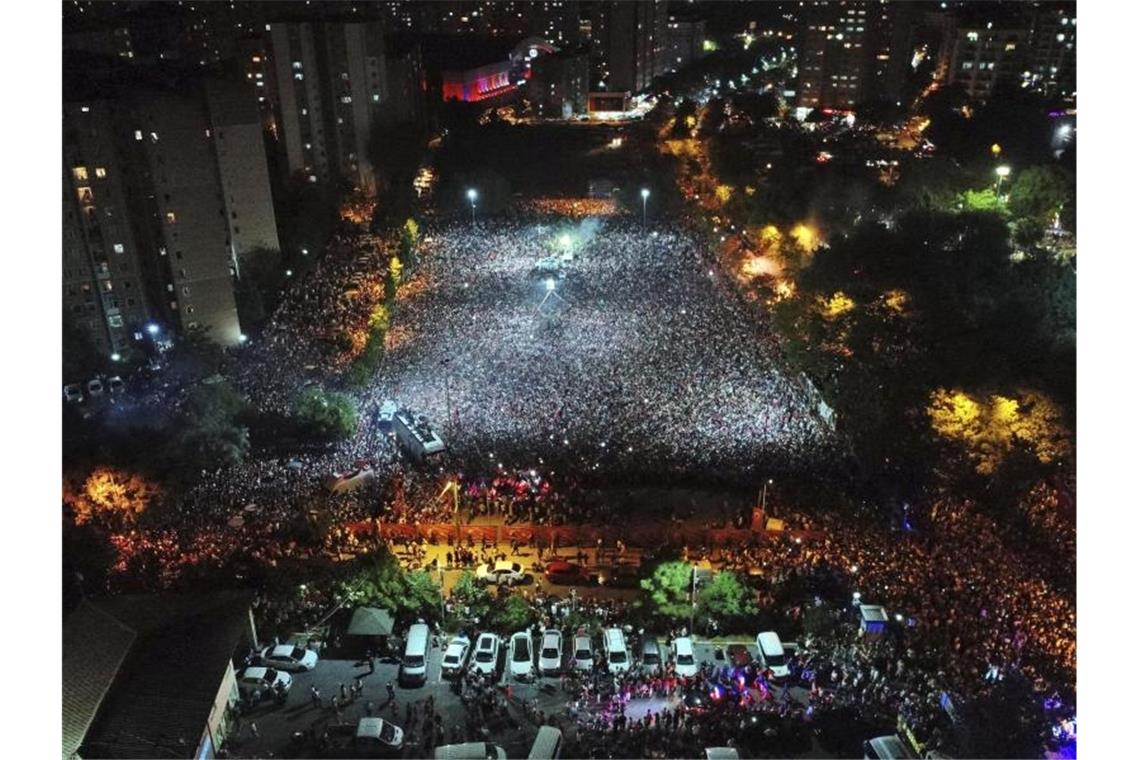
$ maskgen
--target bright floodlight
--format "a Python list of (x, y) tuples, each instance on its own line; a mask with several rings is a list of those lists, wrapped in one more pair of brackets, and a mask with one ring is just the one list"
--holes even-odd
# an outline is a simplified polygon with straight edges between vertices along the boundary
[(248, 340), (248, 336), (245, 334), (240, 334), (239, 337), (239, 342), (244, 343)]
[(152, 335), (157, 335), (159, 331), (159, 326), (155, 323), (149, 323), (146, 327), (147, 332)]
[(477, 197), (477, 191), (472, 188), (467, 190), (467, 196), (470, 201), (474, 202)]
[(549, 278), (545, 281), (546, 283), (546, 289), (549, 291), (553, 291), (556, 286), (555, 282), (553, 278)]
[(641, 196), (643, 199), (647, 199), (649, 197), (650, 193), (649, 189), (645, 188), (644, 187), (641, 191)]
[(1002, 178), (1008, 177), (1012, 169), (1007, 165), (1003, 165), (996, 167), (995, 171), (998, 176)]

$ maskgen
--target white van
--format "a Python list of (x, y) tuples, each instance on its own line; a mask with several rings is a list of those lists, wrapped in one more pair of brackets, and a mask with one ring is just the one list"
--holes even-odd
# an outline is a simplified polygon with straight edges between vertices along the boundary
[(675, 673), (681, 677), (693, 677), (697, 675), (699, 668), (696, 662), (692, 642), (688, 637), (676, 638), (673, 644), (674, 662)]
[(528, 760), (555, 760), (560, 757), (562, 741), (562, 732), (557, 728), (550, 726), (541, 726), (528, 755)]
[(756, 642), (760, 661), (765, 668), (770, 669), (775, 678), (786, 678), (789, 673), (783, 645), (775, 632), (770, 631), (757, 634)]
[(863, 745), (865, 760), (916, 760), (916, 756), (904, 740), (897, 735), (885, 735), (865, 741)]
[(603, 632), (603, 649), (605, 654), (607, 670), (611, 673), (623, 673), (630, 669), (631, 664), (625, 641), (624, 634), (620, 628), (609, 628)]
[(487, 742), (470, 742), (460, 744), (442, 745), (435, 748), (434, 753), (435, 760), (507, 760), (507, 754), (503, 748), (495, 744)]
[(428, 651), (430, 631), (427, 625), (421, 623), (414, 625), (409, 629), (403, 657), (401, 662), (398, 679), (401, 686), (420, 686), (426, 682)]

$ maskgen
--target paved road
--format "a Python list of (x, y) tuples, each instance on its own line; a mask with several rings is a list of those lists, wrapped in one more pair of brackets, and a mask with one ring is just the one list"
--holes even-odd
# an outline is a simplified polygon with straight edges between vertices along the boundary
[[(283, 706), (272, 704), (262, 705), (243, 718), (239, 739), (233, 746), (235, 756), (314, 757), (313, 747), (291, 744), (292, 734), (312, 729), (318, 734), (328, 725), (340, 722), (352, 724), (365, 715), (367, 702), (372, 702), (377, 714), (404, 728), (407, 705), (417, 704), (421, 711), (428, 696), (433, 696), (436, 712), (442, 716), (446, 742), (452, 741), (452, 731), (459, 731), (457, 741), (492, 741), (504, 747), (511, 758), (526, 757), (538, 727), (517, 704), (511, 710), (514, 726), (504, 724), (489, 726), (488, 737), (466, 728), (469, 709), (441, 676), (442, 649), (433, 649), (430, 654), (426, 684), (417, 688), (403, 688), (397, 683), (398, 664), (377, 661), (376, 672), (366, 676), (368, 668), (346, 660), (321, 660), (313, 672), (295, 674), (292, 690)], [(503, 669), (498, 683), (510, 686), (512, 694), (524, 703), (532, 703), (547, 715), (561, 716), (570, 726), (566, 711), (567, 694), (560, 690), (558, 677), (541, 677), (531, 683), (517, 682), (506, 675), (505, 662), (507, 645), (504, 641), (500, 664)], [(364, 686), (363, 694), (338, 713), (329, 706), (330, 697), (339, 693), (340, 685), (350, 686), (359, 677)], [(647, 709), (660, 710), (665, 700), (634, 700), (627, 707), (627, 713), (637, 718)], [(695, 648), (698, 659), (716, 662), (714, 644), (698, 642)], [(320, 690), (322, 704), (319, 708), (313, 704), (310, 691), (314, 685)], [(407, 745), (403, 757), (422, 757), (422, 751)], [(806, 691), (793, 687), (792, 698), (806, 703)], [(395, 698), (391, 701), (386, 693), (389, 682), (394, 686)], [(256, 723), (258, 736), (253, 735), (250, 723)], [(748, 648), (755, 657), (755, 645)]]

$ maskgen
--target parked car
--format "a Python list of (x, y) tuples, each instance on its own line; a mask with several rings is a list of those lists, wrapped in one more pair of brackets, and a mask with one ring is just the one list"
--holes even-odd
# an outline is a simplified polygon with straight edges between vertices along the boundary
[(239, 690), (243, 697), (256, 700), (277, 689), (279, 684), (287, 691), (292, 687), (292, 676), (288, 673), (271, 667), (259, 666), (251, 666), (243, 669), (237, 678)]
[(772, 631), (757, 634), (758, 661), (767, 669), (771, 670), (774, 679), (782, 679), (788, 676), (789, 672), (787, 661), (783, 645), (776, 633)]
[(603, 630), (603, 648), (605, 655), (607, 671), (614, 674), (624, 673), (630, 669), (631, 663), (623, 631), (619, 628), (611, 628)]
[(471, 664), (471, 668), (476, 672), (488, 675), (495, 675), (497, 671), (500, 645), (500, 640), (498, 636), (492, 633), (482, 633), (477, 640)]
[(108, 389), (112, 395), (117, 395), (123, 393), (125, 390), (125, 384), (121, 377), (117, 376), (113, 376), (108, 381)]
[(465, 666), (470, 652), (470, 640), (465, 636), (459, 635), (450, 640), (444, 654), (441, 673), (443, 677), (451, 678), (457, 676)]
[(692, 640), (686, 637), (675, 639), (673, 646), (673, 650), (675, 666), (675, 671), (679, 677), (693, 677), (697, 675), (699, 669), (695, 658)]
[(320, 736), (318, 747), (320, 756), (328, 758), (375, 758), (398, 757), (403, 747), (404, 736), (401, 728), (381, 718), (371, 717), (360, 718), (356, 725), (348, 724), (339, 724), (329, 725)]
[(559, 675), (562, 667), (562, 633), (555, 629), (547, 629), (543, 635), (539, 658), (539, 670), (544, 675)]
[(535, 676), (534, 654), (532, 641), (529, 632), (517, 632), (510, 638), (510, 648), (509, 667), (511, 676), (518, 680), (529, 680)]
[(660, 647), (657, 638), (650, 636), (646, 636), (641, 643), (641, 667), (643, 672), (650, 674), (656, 674), (660, 673), (662, 666), (662, 660)]
[(262, 664), (281, 670), (290, 672), (309, 671), (314, 669), (318, 661), (317, 652), (309, 649), (286, 644), (267, 647), (261, 652)]
[(574, 637), (574, 651), (573, 662), (575, 670), (586, 671), (591, 671), (594, 666), (594, 657), (593, 646), (590, 637), (585, 635), (579, 635)]
[(588, 585), (592, 582), (590, 575), (579, 565), (562, 560), (557, 560), (547, 563), (544, 574), (547, 581), (554, 584), (569, 585)]
[(498, 584), (514, 585), (523, 582), (526, 576), (522, 566), (518, 563), (514, 563), (507, 561), (498, 561), (493, 564), (485, 563), (479, 566), (476, 571), (476, 578), (484, 582)]
[(86, 387), (88, 397), (93, 398), (102, 396), (104, 392), (104, 387), (102, 381), (98, 378), (94, 378), (89, 380)]
[(64, 386), (63, 392), (65, 400), (70, 403), (78, 403), (82, 402), (84, 397), (79, 385), (75, 384), (69, 384)]

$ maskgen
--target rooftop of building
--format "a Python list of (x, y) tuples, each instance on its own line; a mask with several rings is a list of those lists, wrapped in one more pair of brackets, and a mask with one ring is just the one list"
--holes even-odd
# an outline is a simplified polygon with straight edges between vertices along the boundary
[[(194, 757), (228, 665), (250, 625), (249, 611), (253, 596), (249, 591), (217, 591), (186, 594), (129, 595), (86, 600), (64, 622), (64, 681), (65, 755), (69, 745), (78, 744), (80, 756), (125, 758)], [(84, 736), (76, 735), (85, 724)]]

